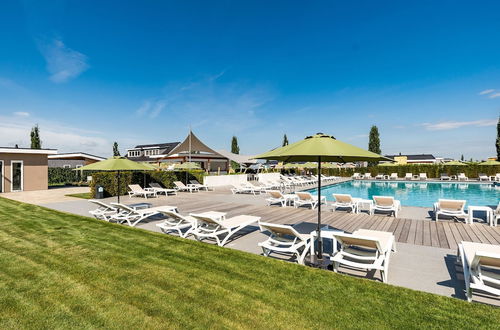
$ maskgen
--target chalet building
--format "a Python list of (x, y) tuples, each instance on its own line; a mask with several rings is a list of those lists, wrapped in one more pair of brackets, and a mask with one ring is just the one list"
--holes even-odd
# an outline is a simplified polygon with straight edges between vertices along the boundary
[(442, 160), (437, 158), (431, 154), (420, 154), (404, 155), (400, 154), (398, 155), (386, 155), (385, 157), (392, 159), (396, 162), (400, 164), (433, 164), (438, 163)]
[(58, 152), (54, 149), (34, 149), (22, 148), (0, 147), (0, 193), (5, 192), (30, 191), (35, 190), (43, 190), (48, 189), (48, 156)]
[(202, 142), (194, 133), (190, 132), (183, 142), (173, 142), (142, 145), (138, 145), (131, 149), (127, 149), (127, 153), (126, 157), (131, 160), (140, 162), (159, 163), (176, 163), (193, 162), (198, 163), (203, 170), (210, 172), (227, 172), (229, 167), (229, 159), (218, 152), (212, 149)]
[(105, 158), (85, 153), (81, 152), (75, 152), (73, 153), (62, 153), (48, 156), (48, 167), (53, 168), (57, 167), (58, 168), (68, 168), (73, 169), (78, 168), (100, 161), (105, 160)]

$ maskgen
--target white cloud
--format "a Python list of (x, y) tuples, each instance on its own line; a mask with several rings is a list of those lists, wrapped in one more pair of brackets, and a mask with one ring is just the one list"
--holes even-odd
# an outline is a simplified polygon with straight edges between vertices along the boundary
[(151, 107), (151, 102), (149, 101), (144, 101), (142, 105), (136, 110), (136, 114), (139, 116), (146, 115), (144, 114), (148, 113)]
[(492, 93), (494, 94), (490, 94), (488, 97), (492, 99), (500, 97), (500, 93)]
[(12, 113), (16, 116), (21, 117), (29, 117), (30, 115), (31, 114), (27, 112), (23, 112), (22, 111), (18, 112), (16, 112)]
[(89, 68), (88, 57), (85, 55), (68, 47), (59, 39), (55, 39), (47, 43), (40, 45), (40, 50), (47, 63), (47, 69), (50, 74), (50, 79), (56, 83), (63, 83), (77, 77)]
[(163, 110), (167, 104), (168, 103), (164, 100), (153, 101), (147, 100), (143, 102), (143, 103), (136, 111), (136, 115), (141, 116), (139, 117), (146, 116), (146, 114), (149, 118), (153, 119), (157, 117)]
[(488, 90), (484, 90), (479, 93), (479, 95), (484, 95), (494, 92), (494, 89), (486, 89)]
[(149, 115), (150, 119), (151, 117), (152, 119), (157, 117), (165, 107), (166, 106), (166, 102), (164, 101), (159, 101), (157, 102), (156, 102)]
[(485, 120), (469, 121), (448, 121), (436, 123), (424, 123), (420, 125), (424, 127), (428, 130), (434, 131), (437, 130), (449, 130), (463, 127), (468, 126), (482, 127), (489, 126), (495, 126), (497, 123), (497, 119), (483, 119)]
[(30, 143), (30, 130), (35, 124), (39, 124), (41, 139), (43, 148), (52, 148), (57, 149), (61, 152), (73, 152), (82, 151), (104, 156), (108, 156), (111, 152), (112, 141), (100, 136), (98, 136), (91, 132), (87, 132), (77, 128), (74, 128), (67, 124), (49, 121), (39, 118), (25, 117), (21, 119), (15, 114), (11, 116), (0, 116), (0, 141), (2, 141), (2, 146), (13, 146), (17, 144), (21, 147), (29, 147)]

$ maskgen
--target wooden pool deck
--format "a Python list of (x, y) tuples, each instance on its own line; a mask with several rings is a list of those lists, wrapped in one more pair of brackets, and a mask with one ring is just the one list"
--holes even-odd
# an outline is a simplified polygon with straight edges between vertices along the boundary
[[(484, 223), (475, 223), (471, 225), (451, 220), (433, 221), (390, 217), (382, 215), (354, 214), (330, 211), (330, 207), (325, 207), (326, 211), (322, 211), (322, 223), (347, 232), (352, 232), (358, 229), (369, 229), (393, 232), (398, 242), (449, 249), (455, 250), (461, 241), (467, 241), (494, 244), (500, 244), (500, 227), (491, 227)], [(264, 206), (264, 196), (233, 196), (228, 192), (217, 192), (181, 193), (177, 196), (170, 196), (166, 198), (160, 198), (163, 204), (174, 205), (178, 207), (181, 213), (200, 212), (210, 210), (225, 212), (230, 216), (241, 214), (260, 216), (263, 221), (284, 224), (293, 224), (303, 222), (316, 223), (317, 210), (312, 210), (303, 208), (297, 209), (290, 207)], [(256, 198), (261, 203), (255, 203)]]

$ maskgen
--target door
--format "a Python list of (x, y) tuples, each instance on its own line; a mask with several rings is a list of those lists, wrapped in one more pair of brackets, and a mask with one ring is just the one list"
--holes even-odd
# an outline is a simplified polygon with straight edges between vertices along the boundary
[(23, 189), (23, 162), (21, 161), (12, 161), (11, 164), (11, 191), (22, 191)]
[(0, 160), (0, 193), (4, 192), (4, 161), (2, 160)]

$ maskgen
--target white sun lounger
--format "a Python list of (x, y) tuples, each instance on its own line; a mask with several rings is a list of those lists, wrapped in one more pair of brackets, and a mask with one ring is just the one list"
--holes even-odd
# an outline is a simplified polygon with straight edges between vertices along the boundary
[(180, 181), (174, 181), (174, 185), (176, 186), (177, 191), (188, 191), (191, 193), (194, 191), (199, 191), (199, 188), (195, 186), (191, 185), (186, 185)]
[(374, 206), (373, 204), (372, 210), (374, 211), (391, 212), (393, 213), (396, 218), (400, 209), (401, 211), (401, 205), (399, 200), (395, 200), (394, 197), (390, 196), (373, 196)]
[[(163, 232), (167, 234), (171, 232), (177, 232), (179, 236), (185, 238), (190, 234), (192, 228), (196, 227), (197, 219), (189, 215), (185, 216), (173, 211), (163, 210), (159, 212), (168, 217), (161, 223), (155, 225), (160, 228)], [(183, 233), (182, 231), (186, 229), (188, 230)]]
[(500, 173), (495, 174), (497, 175), (491, 176), (489, 177), (490, 181), (498, 181), (496, 182), (500, 181)]
[(196, 187), (197, 187), (201, 190), (202, 189), (207, 190), (205, 191), (213, 190), (213, 187), (210, 187), (206, 185), (199, 183), (199, 181), (195, 180), (190, 180), (191, 186)]
[[(298, 198), (294, 200), (294, 207), (297, 208), (301, 206), (307, 205), (311, 206), (312, 209), (315, 209), (318, 204), (318, 197), (314, 196), (307, 192), (296, 192), (295, 194)], [(321, 199), (321, 203), (326, 203), (326, 196), (322, 196)]]
[(137, 184), (130, 184), (128, 186), (130, 190), (129, 192), (128, 190), (129, 197), (141, 196), (147, 199), (149, 195), (149, 197), (156, 197), (156, 193), (153, 191), (149, 191), (145, 190)]
[(231, 191), (233, 194), (242, 193), (251, 193), (255, 195), (258, 193), (260, 194), (261, 192), (261, 190), (256, 187), (251, 186), (247, 185), (239, 184), (233, 184), (231, 190)]
[(496, 208), (497, 209), (493, 209), (493, 214), (491, 219), (490, 226), (497, 226), (498, 224), (498, 220), (500, 217), (500, 201), (499, 203)]
[(97, 209), (89, 211), (89, 213), (95, 217), (96, 219), (108, 221), (110, 217), (117, 214), (118, 213), (118, 209), (103, 202), (96, 200), (92, 200), (92, 199), (88, 201), (93, 204), (97, 205)]
[(369, 172), (368, 172), (364, 174), (364, 179), (372, 179), (371, 173)]
[(351, 179), (360, 179), (361, 177), (360, 173), (355, 172), (351, 177)]
[[(241, 215), (226, 219), (221, 220), (217, 217), (213, 217), (201, 214), (191, 213), (190, 215), (196, 219), (197, 221), (196, 227), (193, 227), (190, 234), (194, 235), (197, 240), (201, 240), (207, 238), (215, 239), (218, 245), (221, 246), (225, 245), (228, 240), (235, 234), (242, 229), (250, 225), (259, 221), (261, 217), (246, 215)], [(224, 235), (224, 237), (221, 241), (220, 235)]]
[(338, 208), (347, 208), (351, 209), (351, 212), (357, 212), (358, 202), (362, 199), (358, 198), (354, 198), (349, 194), (333, 194), (334, 200), (336, 201), (331, 204), (334, 212)]
[(405, 180), (412, 180), (413, 176), (413, 174), (411, 173), (406, 173), (405, 176)]
[(440, 176), (440, 180), (447, 180), (447, 181), (451, 180), (451, 177), (446, 173), (442, 173)]
[(426, 173), (420, 173), (419, 175), (419, 179), (422, 180), (427, 180), (428, 178)]
[(391, 232), (377, 231), (373, 230), (359, 229), (351, 234), (339, 233), (333, 235), (342, 248), (331, 258), (334, 271), (337, 272), (340, 266), (343, 265), (358, 269), (371, 270), (380, 270), (383, 282), (387, 282), (388, 276), (389, 264), (391, 251), (396, 251), (395, 240), (394, 236)]
[(267, 192), (270, 196), (270, 197), (266, 199), (268, 206), (270, 206), (274, 204), (279, 204), (283, 207), (285, 207), (287, 202), (287, 200), (286, 198), (280, 191), (276, 190), (268, 190)]
[(172, 189), (166, 188), (161, 187), (159, 183), (151, 183), (149, 184), (150, 188), (146, 188), (146, 190), (150, 190), (155, 192), (157, 195), (163, 193), (167, 196), (167, 195), (171, 193), (175, 195), (177, 195), (177, 191), (176, 189)]
[(161, 206), (150, 208), (140, 209), (136, 210), (126, 205), (118, 203), (112, 203), (110, 204), (119, 209), (120, 211), (119, 213), (111, 217), (110, 216), (110, 220), (114, 220), (122, 223), (127, 222), (132, 228), (136, 225), (141, 221), (149, 217), (160, 214), (163, 211), (169, 211), (176, 212), (178, 207), (170, 206)]
[(487, 174), (481, 173), (479, 174), (478, 175), (479, 181), (488, 181), (490, 180), (489, 176), (485, 175)]
[(277, 224), (263, 222), (259, 222), (259, 227), (262, 232), (267, 231), (271, 234), (267, 240), (258, 244), (263, 250), (264, 256), (268, 256), (274, 252), (282, 254), (290, 254), (296, 257), (298, 263), (304, 265), (304, 260), (309, 250), (311, 234), (301, 234), (293, 227), (289, 225)]
[(467, 181), (470, 179), (464, 174), (466, 173), (459, 173), (457, 177), (458, 181), (464, 180), (462, 181)]
[(457, 256), (461, 261), (463, 269), (467, 301), (472, 301), (473, 290), (477, 290), (490, 293), (496, 296), (500, 296), (500, 246), (481, 243), (466, 242), (462, 241), (458, 246)]
[(435, 222), (439, 220), (438, 219), (439, 215), (442, 215), (454, 217), (465, 218), (468, 216), (465, 210), (466, 200), (457, 200), (443, 199), (439, 199), (434, 205)]
[(380, 180), (381, 180), (385, 177), (384, 176), (383, 174), (377, 174), (375, 177), (375, 179)]
[(390, 180), (398, 180), (399, 178), (398, 179), (398, 174), (396, 173), (391, 173), (390, 178), (389, 176)]

